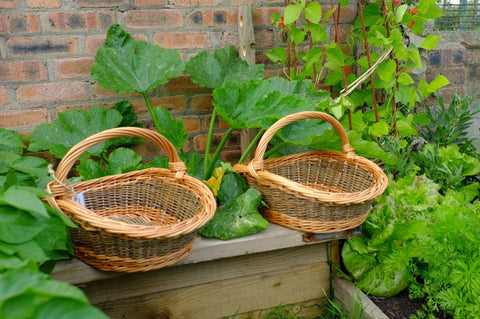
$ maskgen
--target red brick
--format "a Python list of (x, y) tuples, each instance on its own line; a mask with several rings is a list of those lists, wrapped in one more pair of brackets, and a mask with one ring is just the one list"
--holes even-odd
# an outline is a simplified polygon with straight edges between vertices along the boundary
[(218, 0), (168, 0), (168, 5), (179, 6), (211, 6), (215, 5), (220, 1)]
[(87, 94), (86, 83), (82, 82), (69, 82), (67, 83), (51, 83), (35, 84), (20, 86), (17, 90), (17, 100), (21, 103), (27, 104), (31, 103), (58, 102), (75, 101), (87, 99)]
[(102, 36), (87, 36), (85, 42), (85, 53), (88, 54), (95, 55), (96, 53), (99, 48), (104, 46), (105, 41), (106, 37), (105, 35), (100, 35)]
[(29, 81), (44, 80), (48, 79), (48, 75), (46, 66), (40, 61), (18, 61), (14, 62), (0, 61), (0, 82), (18, 82)]
[(189, 24), (192, 26), (197, 26), (201, 27), (208, 26), (208, 27), (219, 26), (236, 25), (238, 22), (238, 9), (218, 10), (206, 9), (208, 10), (199, 10), (195, 11), (191, 14), (188, 17)]
[[(228, 123), (222, 119), (221, 118), (220, 116), (217, 116), (214, 127), (216, 129), (228, 129), (229, 127)], [(203, 120), (204, 120), (204, 126), (208, 128), (210, 124), (211, 116), (209, 115), (207, 116), (205, 116)]]
[(278, 13), (283, 14), (284, 7), (268, 7), (266, 8), (259, 8), (253, 9), (252, 13), (253, 15), (253, 24), (256, 26), (263, 26), (267, 25), (270, 26), (271, 24), (270, 18), (273, 13)]
[(0, 105), (6, 105), (10, 103), (10, 102), (7, 90), (4, 86), (0, 87)]
[(35, 33), (40, 32), (40, 23), (38, 15), (28, 14), (2, 14), (0, 17), (0, 33)]
[(12, 38), (6, 41), (8, 53), (14, 56), (22, 56), (46, 54), (51, 54), (55, 55), (64, 54), (74, 54), (78, 52), (78, 46), (77, 39), (73, 38), (67, 38), (39, 37), (34, 38)]
[(210, 38), (207, 32), (166, 32), (164, 33), (157, 33), (154, 38), (154, 43), (164, 48), (169, 49), (189, 49), (196, 48), (200, 49), (205, 48), (209, 48), (213, 46), (212, 40)]
[[(206, 133), (201, 135), (198, 135), (193, 138), (194, 147), (194, 151), (201, 152), (205, 151), (205, 148), (207, 137)], [(222, 139), (224, 135), (223, 133), (214, 133), (212, 137), (212, 142), (211, 151), (214, 152)]]
[(48, 27), (50, 31), (77, 30), (83, 30), (87, 31), (98, 30), (105, 30), (109, 28), (115, 21), (115, 16), (113, 12), (98, 12), (76, 13), (70, 13), (61, 12), (57, 13), (51, 13), (46, 15), (48, 23)]
[(191, 81), (189, 76), (178, 76), (180, 77), (173, 78), (169, 80), (169, 82), (164, 85), (164, 90), (169, 93), (189, 92), (208, 91), (212, 91), (196, 84)]
[(223, 31), (221, 37), (221, 46), (224, 47), (228, 45), (233, 45), (238, 50), (239, 35), (237, 31)]
[[(185, 110), (186, 98), (184, 95), (174, 95), (176, 96), (161, 97), (151, 98), (150, 101), (153, 107), (162, 107), (166, 109), (170, 112), (180, 112)], [(130, 100), (135, 113), (140, 116), (143, 115), (148, 115), (149, 117), (148, 109), (143, 98), (138, 100)]]
[(134, 28), (141, 28), (166, 27), (178, 27), (183, 26), (183, 22), (182, 11), (178, 10), (170, 9), (166, 9), (162, 10), (132, 10), (125, 13), (124, 17), (127, 27)]
[[(338, 27), (338, 36), (341, 43), (343, 43), (347, 42), (349, 34), (350, 31), (352, 26), (347, 24), (340, 24)], [(335, 36), (335, 28), (333, 25), (330, 29), (330, 39), (332, 39), (333, 40)]]
[(99, 86), (98, 83), (94, 83), (93, 85), (92, 83), (92, 93), (94, 98), (103, 97), (109, 97), (107, 96), (117, 97), (121, 96), (123, 97), (142, 98), (141, 94), (133, 92), (134, 93), (125, 93), (120, 95), (114, 91), (112, 91), (106, 90)]
[(31, 130), (36, 126), (46, 122), (50, 122), (51, 118), (49, 111), (45, 108), (39, 108), (35, 109), (2, 109), (0, 112), (0, 127), (12, 130), (20, 130), (18, 131)]
[[(341, 7), (340, 10), (340, 22), (352, 22), (356, 19), (357, 15), (357, 6), (352, 4), (347, 4), (346, 8)], [(331, 9), (331, 5), (323, 5), (322, 8), (322, 18), (324, 17), (325, 13)], [(333, 22), (333, 13), (328, 21)], [(337, 15), (337, 12), (334, 12), (335, 16)], [(336, 5), (335, 8), (337, 9)]]
[[(252, 5), (256, 4), (256, 1), (254, 0), (231, 0), (231, 5), (234, 6), (248, 5)], [(283, 5), (283, 0), (282, 3)]]
[(76, 0), (76, 5), (80, 7), (99, 8), (114, 8), (128, 4), (128, 0)]
[(136, 6), (151, 6), (164, 5), (165, 3), (165, 1), (163, 0), (136, 0), (134, 1)]
[(274, 40), (274, 33), (272, 30), (264, 29), (258, 29), (254, 32), (255, 36), (255, 40), (256, 48), (269, 48), (273, 47), (275, 43)]
[(53, 9), (60, 8), (61, 6), (61, 0), (26, 0), (26, 3), (27, 7), (31, 8), (46, 9)]
[(15, 9), (19, 7), (19, 0), (0, 0), (0, 9)]
[(191, 105), (192, 111), (197, 112), (201, 112), (210, 111), (214, 108), (212, 104), (213, 98), (211, 94), (206, 94), (204, 95), (196, 95), (192, 97)]
[(83, 78), (90, 78), (90, 70), (92, 65), (94, 61), (94, 58), (84, 57), (85, 58), (80, 58), (64, 59), (56, 60), (54, 64), (55, 76), (58, 79)]
[(199, 118), (198, 116), (184, 116), (179, 118), (182, 120), (183, 120), (185, 130), (188, 132), (195, 132), (200, 130), (201, 128)]

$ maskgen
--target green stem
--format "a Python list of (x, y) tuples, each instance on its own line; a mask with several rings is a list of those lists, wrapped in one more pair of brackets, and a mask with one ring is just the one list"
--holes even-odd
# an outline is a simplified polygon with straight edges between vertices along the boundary
[(264, 158), (268, 158), (271, 153), (272, 153), (283, 146), (287, 144), (288, 143), (282, 142), (278, 144), (273, 147), (268, 151), (265, 153)]
[(221, 152), (229, 137), (233, 131), (233, 129), (229, 128), (227, 132), (225, 134), (223, 138), (217, 148), (214, 154), (210, 160), (204, 173), (204, 179), (206, 180), (210, 178), (213, 170), (215, 168), (215, 164), (220, 155)]
[(215, 126), (216, 116), (216, 112), (214, 108), (211, 114), (211, 120), (210, 122), (205, 149), (204, 160), (204, 174), (208, 169), (210, 157), (210, 152), (212, 139)]
[(141, 93), (144, 98), (147, 107), (152, 119), (157, 130), (157, 132), (161, 133), (160, 128), (161, 126), (159, 121), (155, 113), (154, 112), (153, 107), (148, 97), (147, 92), (141, 92)]
[(247, 157), (248, 155), (261, 137), (265, 131), (265, 129), (261, 129), (254, 138), (245, 150), (240, 159), (239, 160), (239, 164), (243, 163)]

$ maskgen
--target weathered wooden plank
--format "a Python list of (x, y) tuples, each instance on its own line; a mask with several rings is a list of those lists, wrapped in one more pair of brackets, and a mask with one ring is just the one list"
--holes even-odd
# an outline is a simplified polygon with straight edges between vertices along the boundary
[[(180, 267), (169, 267), (145, 273), (125, 274), (118, 277), (87, 283), (80, 286), (93, 304), (152, 294), (164, 291), (199, 285), (207, 283), (223, 281), (227, 282), (235, 278), (261, 274), (268, 275), (268, 273), (287, 269), (290, 272), (295, 272), (297, 268), (318, 264), (324, 264), (328, 269), (326, 243), (285, 249), (256, 254), (252, 254), (231, 258), (220, 259), (213, 261), (184, 265)], [(323, 284), (328, 287), (328, 281)]]
[[(277, 318), (291, 318), (287, 316), (291, 313), (295, 315), (299, 318), (305, 318), (303, 319), (312, 318), (318, 318), (319, 314), (325, 313), (325, 307), (328, 302), (329, 301), (325, 298), (305, 301), (295, 304), (283, 305), (277, 306), (273, 308), (252, 311), (242, 314), (236, 314), (235, 316), (227, 317), (230, 319), (254, 319)], [(220, 318), (225, 319), (225, 317)]]
[[(243, 5), (238, 7), (238, 23), (239, 45), (239, 54), (240, 58), (246, 61), (250, 65), (254, 65), (256, 62), (256, 56), (255, 43), (252, 8), (251, 5)], [(240, 143), (242, 155), (244, 153), (248, 146), (254, 138), (258, 131), (257, 129), (243, 129), (241, 132), (241, 138)], [(253, 158), (251, 153), (247, 158), (247, 160)]]
[[(200, 237), (196, 238), (192, 247), (192, 251), (190, 255), (176, 263), (173, 267), (185, 264), (195, 263), (229, 257), (274, 250), (298, 246), (306, 245), (302, 238), (303, 233), (280, 226), (274, 224), (270, 224), (268, 229), (258, 233), (233, 240), (225, 241), (214, 239), (208, 239)], [(62, 261), (57, 264), (51, 276), (55, 279), (65, 281), (74, 284), (79, 284), (123, 275), (119, 273), (101, 271), (91, 267), (76, 259), (69, 261)]]
[[(225, 317), (258, 309), (265, 309), (284, 304), (297, 303), (323, 297), (322, 285), (329, 282), (329, 269), (327, 263), (315, 263), (281, 271), (265, 272), (218, 281), (213, 281), (208, 283), (141, 296), (96, 305), (112, 318), (133, 318), (137, 319), (148, 318), (167, 318), (171, 319), (182, 318), (208, 319)], [(328, 292), (328, 287), (324, 289)]]

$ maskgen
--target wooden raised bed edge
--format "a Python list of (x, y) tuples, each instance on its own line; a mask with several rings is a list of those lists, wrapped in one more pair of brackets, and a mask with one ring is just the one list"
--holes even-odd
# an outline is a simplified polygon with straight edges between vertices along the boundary
[(371, 299), (350, 281), (344, 278), (335, 277), (332, 282), (332, 287), (335, 300), (338, 303), (347, 311), (351, 318), (358, 318), (361, 312), (361, 319), (388, 319), (389, 317), (375, 305)]

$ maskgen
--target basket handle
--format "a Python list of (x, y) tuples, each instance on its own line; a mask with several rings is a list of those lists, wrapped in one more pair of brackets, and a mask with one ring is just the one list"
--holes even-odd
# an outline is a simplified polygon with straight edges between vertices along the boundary
[(103, 131), (95, 134), (85, 139), (74, 146), (70, 149), (60, 162), (56, 171), (56, 179), (65, 184), (68, 173), (81, 155), (90, 148), (102, 142), (113, 138), (122, 137), (136, 137), (148, 139), (158, 145), (166, 152), (169, 159), (169, 166), (170, 170), (176, 173), (175, 178), (180, 180), (186, 172), (187, 169), (185, 164), (180, 161), (176, 150), (169, 140), (162, 135), (154, 131), (148, 129), (135, 127), (120, 127)]
[(294, 122), (305, 119), (321, 119), (331, 124), (334, 128), (340, 137), (342, 145), (342, 151), (346, 156), (347, 162), (351, 163), (355, 157), (355, 152), (353, 147), (349, 143), (347, 134), (341, 123), (332, 116), (326, 113), (317, 111), (304, 111), (285, 116), (276, 122), (266, 130), (259, 142), (253, 159), (249, 164), (251, 174), (257, 175), (254, 170), (263, 170), (264, 166), (263, 158), (270, 141), (277, 132), (282, 128)]

